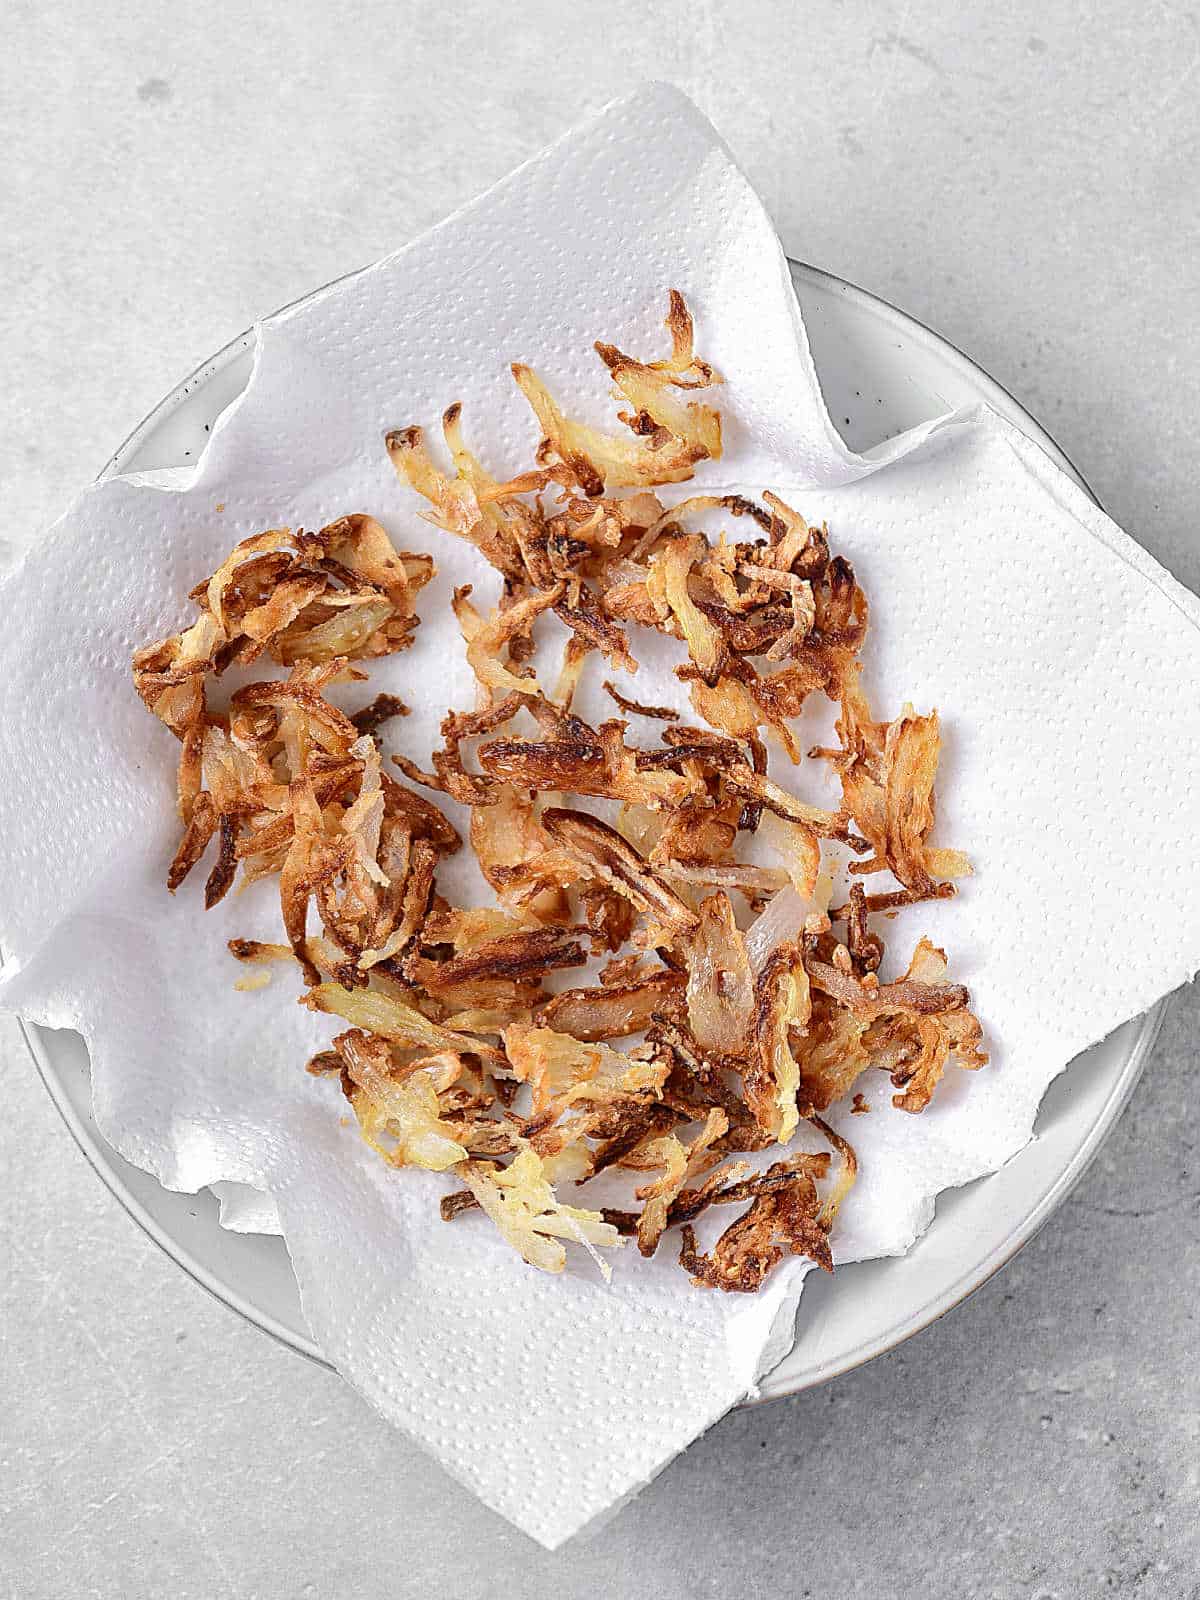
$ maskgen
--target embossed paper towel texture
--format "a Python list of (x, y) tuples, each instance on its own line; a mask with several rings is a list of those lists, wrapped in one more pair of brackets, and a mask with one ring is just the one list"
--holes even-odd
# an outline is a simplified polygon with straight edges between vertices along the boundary
[[(509, 360), (527, 359), (594, 421), (612, 410), (591, 339), (657, 351), (667, 286), (681, 288), (696, 312), (701, 350), (725, 375), (726, 457), (697, 473), (697, 484), (789, 493), (855, 563), (873, 604), (867, 680), (883, 716), (905, 699), (941, 709), (946, 740), (938, 839), (970, 851), (978, 871), (956, 903), (914, 909), (890, 926), (893, 949), (925, 932), (946, 946), (984, 1021), (994, 1062), (978, 1075), (953, 1074), (925, 1117), (892, 1111), (885, 1082), (853, 1129), (863, 1174), (839, 1224), (840, 1259), (903, 1251), (928, 1221), (937, 1190), (994, 1169), (1026, 1141), (1045, 1084), (1080, 1050), (1190, 976), (1200, 962), (1200, 895), (1190, 816), (1200, 760), (1200, 683), (1194, 601), (1020, 437), (988, 412), (973, 412), (905, 437), (865, 462), (841, 446), (820, 397), (782, 254), (767, 216), (706, 121), (676, 92), (659, 87), (609, 110), (407, 250), (261, 326), (254, 378), (194, 471), (112, 481), (87, 492), (1, 589), (8, 625), (0, 638), (3, 882), (0, 935), (8, 960), (2, 1003), (44, 1023), (80, 1029), (91, 1048), (98, 1123), (123, 1154), (178, 1189), (236, 1180), (273, 1195), (315, 1336), (350, 1381), (490, 1505), (553, 1546), (633, 1491), (751, 1387), (765, 1359), (776, 1357), (805, 1269), (795, 1262), (752, 1299), (692, 1292), (667, 1251), (651, 1263), (620, 1256), (609, 1287), (582, 1260), (557, 1280), (526, 1269), (476, 1217), (442, 1225), (435, 1200), (446, 1179), (389, 1171), (342, 1122), (336, 1089), (301, 1070), (331, 1029), (296, 1005), (286, 978), (255, 995), (233, 992), (228, 936), (278, 936), (278, 904), (268, 884), (203, 914), (198, 883), (169, 900), (161, 883), (174, 843), (173, 742), (136, 701), (127, 672), (131, 649), (182, 624), (185, 592), (243, 535), (369, 509), (403, 545), (434, 550), (439, 566), (412, 652), (371, 666), (372, 689), (394, 689), (414, 707), (392, 744), (424, 760), (446, 706), (472, 703), (473, 687), (447, 601), (457, 582), (493, 596), (493, 576), (468, 547), (422, 524), (381, 448), (385, 428), (435, 420), (449, 399), (462, 399), (469, 438), (498, 471), (525, 464), (536, 433), (506, 374)], [(686, 704), (676, 681), (645, 673), (636, 682), (640, 697)], [(775, 773), (815, 797), (831, 795), (819, 771), (788, 772)], [(455, 863), (450, 891), (481, 894), (468, 864)]]

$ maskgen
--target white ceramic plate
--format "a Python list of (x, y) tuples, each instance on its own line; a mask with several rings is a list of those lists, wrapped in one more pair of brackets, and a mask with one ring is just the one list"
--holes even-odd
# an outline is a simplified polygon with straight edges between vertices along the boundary
[[(1070, 1191), (1115, 1123), (1153, 1046), (1166, 1001), (1080, 1057), (1049, 1090), (1038, 1117), (1037, 1138), (1002, 1171), (939, 1199), (937, 1221), (907, 1257), (849, 1266), (832, 1279), (813, 1273), (802, 1297), (794, 1349), (761, 1386), (763, 1399), (782, 1397), (852, 1369), (920, 1330), (975, 1290), (1019, 1250)], [(997, 384), (941, 338), (891, 306), (810, 266), (792, 267), (825, 397), (835, 421), (853, 448), (866, 451), (892, 435), (955, 406), (983, 399), (1021, 428), (1080, 483), (1079, 474), (1041, 427)], [(286, 1249), (279, 1237), (233, 1234), (220, 1228), (213, 1196), (173, 1194), (117, 1155), (99, 1136), (93, 1119), (87, 1054), (79, 1035), (27, 1026), (24, 1031), (48, 1090), (95, 1170), (135, 1219), (193, 1278), (242, 1315), (299, 1352), (323, 1360), (307, 1328)], [(252, 337), (246, 333), (215, 356), (161, 402), (114, 456), (105, 473), (187, 463), (198, 456), (218, 415), (243, 388), (250, 373)]]

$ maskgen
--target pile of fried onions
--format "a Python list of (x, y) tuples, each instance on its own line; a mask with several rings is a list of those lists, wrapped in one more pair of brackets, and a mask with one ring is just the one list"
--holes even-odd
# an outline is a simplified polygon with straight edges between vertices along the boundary
[[(942, 952), (922, 938), (901, 974), (884, 980), (879, 914), (952, 893), (967, 859), (931, 842), (940, 740), (937, 713), (875, 721), (858, 674), (869, 609), (849, 562), (830, 552), (828, 536), (775, 496), (696, 495), (665, 506), (654, 492), (721, 454), (721, 415), (699, 396), (722, 380), (694, 351), (692, 320), (680, 294), (669, 294), (670, 355), (644, 362), (597, 343), (621, 408), (611, 434), (572, 420), (530, 367), (512, 369), (541, 431), (532, 466), (501, 482), (469, 450), (458, 405), (443, 415), (444, 458), (414, 425), (386, 435), (398, 477), (425, 500), (425, 520), (470, 542), (501, 576), (498, 605), (481, 608), (467, 587), (452, 602), (478, 688), (475, 707), (449, 713), (426, 765), (382, 753), (381, 729), (407, 708), (382, 694), (346, 715), (325, 691), (367, 677), (358, 663), (405, 649), (417, 624), (414, 598), (435, 571), (430, 557), (397, 550), (377, 520), (351, 515), (315, 533), (275, 529), (243, 541), (192, 594), (197, 620), (133, 657), (134, 684), (147, 707), (178, 737), (180, 841), (166, 879), (173, 892), (209, 852), (205, 905), (217, 904), (237, 880), (277, 879), (284, 938), (277, 944), (232, 940), (244, 989), (265, 986), (277, 961), (299, 969), (305, 1005), (342, 1025), (308, 1070), (337, 1078), (366, 1141), (388, 1164), (451, 1172), (461, 1185), (441, 1200), (444, 1218), (480, 1209), (529, 1264), (559, 1272), (572, 1242), (597, 1254), (631, 1236), (647, 1257), (677, 1227), (680, 1263), (697, 1285), (752, 1293), (785, 1255), (803, 1255), (831, 1271), (830, 1229), (857, 1170), (854, 1152), (821, 1115), (859, 1090), (865, 1073), (887, 1072), (901, 1111), (922, 1112), (952, 1058), (968, 1069), (985, 1064), (980, 1027)], [(635, 673), (635, 626), (682, 640), (694, 725), (605, 684), (616, 714), (593, 727), (571, 709), (589, 658)], [(841, 781), (837, 811), (807, 806), (767, 775), (768, 741), (800, 763), (792, 722), (815, 693), (838, 704), (837, 748), (813, 751)], [(469, 844), (496, 898), (485, 908), (454, 907), (438, 892), (438, 864), (464, 844), (433, 795), (470, 808)], [(552, 685), (534, 675), (535, 629), (549, 612), (566, 628), (562, 667)], [(568, 1204), (580, 1185), (617, 1170), (633, 1176), (630, 1209)], [(238, 688), (220, 713), (209, 705), (215, 679), (265, 656), (288, 672)], [(698, 1250), (693, 1223), (711, 1207), (740, 1208), (708, 1253)], [(548, 978), (605, 957), (596, 980), (550, 991)], [(745, 860), (738, 846), (761, 832), (775, 863)], [(849, 891), (831, 907), (831, 866), (848, 858)], [(577, 802), (590, 796), (610, 802), (607, 822)]]

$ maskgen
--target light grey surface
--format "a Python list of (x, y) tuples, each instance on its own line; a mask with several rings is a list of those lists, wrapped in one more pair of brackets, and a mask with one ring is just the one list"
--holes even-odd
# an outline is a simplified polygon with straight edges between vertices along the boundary
[[(1200, 587), (1200, 502), (1189, 451), (1199, 391), (1196, 177), (1200, 28), (1181, 6), (880, 4), (559, 6), (358, 6), (352, 19), (312, 0), (262, 4), (233, 24), (232, 9), (139, 5), (38, 8), (10, 0), (0, 19), (0, 340), (5, 374), (0, 453), (0, 537), (19, 545), (101, 466), (118, 440), (183, 372), (262, 312), (412, 236), (640, 75), (674, 77), (714, 117), (773, 207), (788, 249), (900, 302), (962, 346), (1040, 415), (1117, 517), (1185, 582)], [(31, 1597), (486, 1595), (639, 1597), (745, 1593), (946, 1597), (1200, 1596), (1200, 1400), (1195, 1321), (1200, 1275), (1193, 1077), (1199, 1004), (1191, 991), (1179, 999), (1126, 1120), (1068, 1205), (1000, 1280), (902, 1350), (823, 1390), (727, 1420), (677, 1462), (607, 1530), (552, 1557), (539, 1552), (433, 1470), (330, 1377), (272, 1344), (201, 1294), (125, 1217), (70, 1143), (9, 1024), (0, 1033), (0, 1164), (0, 1594)]]

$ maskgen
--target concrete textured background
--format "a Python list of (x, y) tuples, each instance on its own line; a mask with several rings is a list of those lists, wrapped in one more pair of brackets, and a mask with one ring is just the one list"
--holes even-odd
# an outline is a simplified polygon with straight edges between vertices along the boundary
[[(639, 77), (674, 78), (714, 118), (764, 193), (790, 252), (865, 285), (925, 319), (974, 356), (1049, 426), (1114, 515), (1186, 583), (1200, 588), (1200, 487), (1189, 448), (1200, 396), (1199, 21), (1186, 5), (1043, 1), (986, 8), (942, 0), (589, 6), (461, 0), (453, 7), (263, 0), (254, 8), (137, 3), (44, 6), (10, 0), (0, 10), (0, 351), (0, 538), (17, 547), (36, 535), (168, 387), (256, 316), (410, 238)], [(998, 1280), (901, 1350), (819, 1391), (726, 1419), (602, 1532), (546, 1556), (448, 1482), (327, 1374), (296, 1359), (205, 1296), (136, 1229), (86, 1167), (41, 1088), (11, 1023), (0, 1026), (0, 1352), (0, 1594), (27, 1600), (67, 1597), (543, 1596), (744, 1594), (1056, 1600), (1107, 1594), (1200, 1598), (1200, 1235), (1192, 1080), (1200, 1000), (1180, 995), (1130, 1110), (1090, 1174), (1046, 1230)]]

